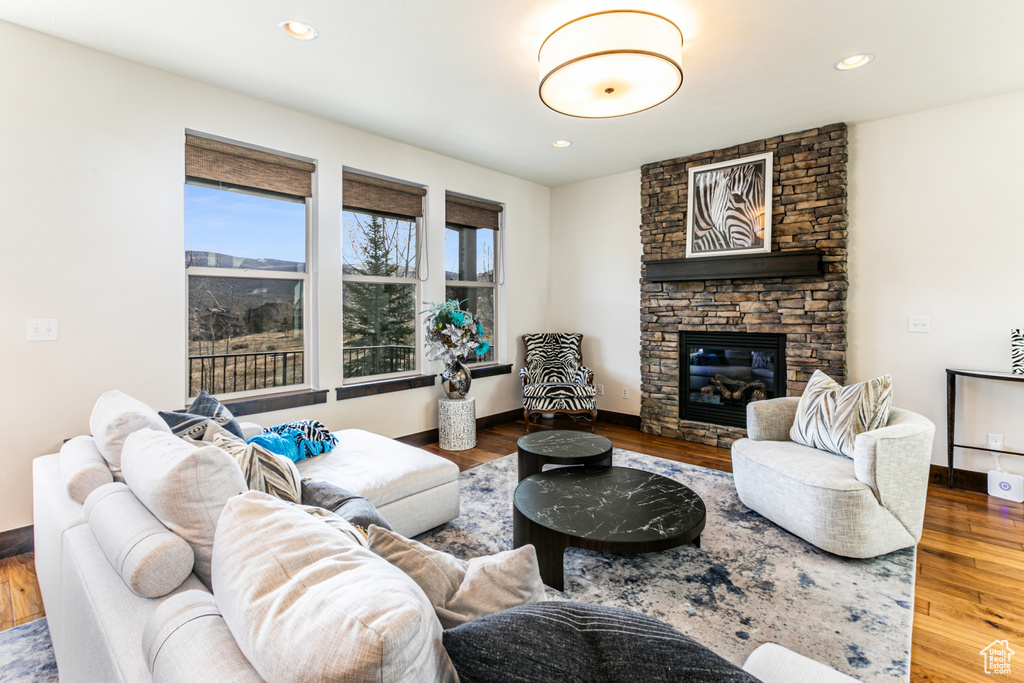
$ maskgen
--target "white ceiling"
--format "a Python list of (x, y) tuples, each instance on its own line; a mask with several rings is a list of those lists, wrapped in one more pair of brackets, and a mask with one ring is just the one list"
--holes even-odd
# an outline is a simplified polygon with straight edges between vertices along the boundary
[[(0, 0), (0, 19), (208, 83), (551, 186), (638, 168), (641, 164), (838, 121), (861, 122), (1024, 88), (1024, 2), (1017, 0), (640, 0), (625, 3), (602, 0), (239, 0)], [(548, 110), (538, 99), (537, 51), (545, 36), (563, 23), (591, 11), (638, 7), (675, 20), (684, 33), (684, 84), (667, 103), (637, 115), (605, 120), (573, 119)], [(276, 24), (289, 18), (308, 22), (320, 32), (316, 40), (302, 43), (283, 36)], [(857, 71), (838, 72), (832, 64), (858, 51), (876, 54), (876, 61)], [(550, 142), (565, 137), (573, 146), (556, 150)]]

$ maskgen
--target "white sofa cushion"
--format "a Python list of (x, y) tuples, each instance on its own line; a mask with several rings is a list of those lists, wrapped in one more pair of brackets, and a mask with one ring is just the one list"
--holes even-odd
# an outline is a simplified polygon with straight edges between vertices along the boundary
[(139, 500), (169, 529), (184, 539), (191, 545), (195, 555), (194, 573), (210, 588), (210, 565), (215, 529), (222, 510), (228, 499), (248, 490), (242, 472), (233, 458), (215, 446), (197, 447), (167, 432), (142, 429), (130, 435), (124, 444), (123, 469), (125, 481)]
[(192, 572), (194, 560), (193, 550), (185, 540), (168, 530), (134, 495), (125, 483), (109, 483), (94, 490), (85, 501), (84, 514), (87, 522), (112, 567), (119, 573), (127, 586), (138, 596), (150, 598), (166, 595), (181, 585)]
[(110, 468), (98, 449), (93, 436), (78, 436), (67, 441), (60, 450), (60, 471), (65, 488), (70, 498), (79, 503), (84, 503), (89, 494), (97, 488), (114, 480)]
[(369, 546), (371, 550), (410, 576), (422, 589), (432, 604), (443, 627), (447, 629), (496, 612), (523, 604), (545, 600), (544, 585), (540, 575), (536, 552), (533, 544), (495, 554), (463, 560), (378, 526), (371, 526), (369, 530)]
[(106, 392), (99, 397), (90, 416), (90, 430), (100, 453), (109, 464), (116, 479), (121, 471), (121, 460), (124, 443), (130, 434), (139, 429), (148, 428), (170, 434), (170, 429), (154, 410), (145, 404), (117, 390)]
[(795, 681), (822, 683), (853, 683), (857, 680), (823, 664), (773, 643), (763, 643), (748, 656), (742, 669), (765, 683), (791, 683)]
[(228, 501), (217, 528), (212, 567), (217, 603), (242, 652), (264, 679), (278, 682), (340, 680), (354, 682), (397, 683), (404, 681), (455, 681), (456, 675), (441, 642), (442, 629), (425, 594), (409, 577), (348, 537), (292, 505), (258, 492), (249, 492)]
[(215, 681), (219, 683), (262, 683), (262, 679), (239, 649), (217, 606), (213, 595), (203, 591), (194, 590), (180, 593), (162, 603), (152, 614), (142, 633), (142, 648), (155, 683), (193, 683), (197, 681)]
[(458, 480), (458, 465), (450, 461), (420, 449), (383, 436), (359, 429), (349, 429), (334, 433), (339, 444), (330, 452), (298, 461), (296, 465), (303, 478), (326, 480), (366, 498), (378, 508), (392, 502)]

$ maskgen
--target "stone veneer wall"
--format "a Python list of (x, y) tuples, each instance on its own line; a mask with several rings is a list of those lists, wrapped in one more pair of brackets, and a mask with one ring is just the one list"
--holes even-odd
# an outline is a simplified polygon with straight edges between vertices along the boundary
[[(839, 123), (685, 157), (648, 164), (642, 167), (641, 204), (642, 221), (641, 342), (641, 419), (643, 432), (725, 447), (746, 434), (744, 429), (679, 420), (679, 330), (787, 333), (787, 394), (799, 395), (813, 371), (819, 368), (841, 383), (846, 377), (847, 211), (847, 126)], [(824, 276), (653, 283), (646, 281), (646, 263), (657, 260), (685, 258), (688, 168), (770, 151), (774, 152), (772, 175), (772, 251), (817, 248), (824, 252)]]

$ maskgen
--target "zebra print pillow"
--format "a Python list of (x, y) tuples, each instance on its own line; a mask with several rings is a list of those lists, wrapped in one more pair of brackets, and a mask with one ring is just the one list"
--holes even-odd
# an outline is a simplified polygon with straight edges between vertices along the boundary
[(821, 371), (816, 370), (809, 381), (799, 402), (794, 423), (790, 431), (790, 439), (806, 446), (853, 458), (854, 442), (858, 434), (883, 427), (887, 424), (892, 397), (892, 377), (887, 375), (854, 385), (842, 386)]
[(212, 420), (205, 422), (205, 430), (201, 440), (186, 437), (185, 440), (198, 446), (202, 446), (211, 443), (219, 448), (235, 459), (241, 469), (249, 490), (259, 491), (293, 503), (301, 503), (301, 479), (296, 467), (287, 457), (270, 452), (258, 444), (246, 442), (234, 436), (223, 427)]

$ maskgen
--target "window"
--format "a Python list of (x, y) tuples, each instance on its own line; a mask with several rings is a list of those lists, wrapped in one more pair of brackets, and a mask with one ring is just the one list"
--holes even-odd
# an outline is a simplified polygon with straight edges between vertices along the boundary
[(463, 308), (469, 311), (484, 329), (484, 338), (491, 342), (491, 348), (478, 362), (494, 362), (496, 355), (495, 313), (497, 300), (497, 278), (499, 239), (499, 216), (502, 210), (501, 205), (464, 198), (448, 193), (446, 199), (445, 259), (446, 299), (454, 299), (463, 302)]
[(220, 395), (308, 385), (309, 341), (304, 334), (309, 306), (307, 204), (312, 194), (312, 163), (192, 135), (186, 136), (185, 227), (185, 261), (188, 284), (188, 396), (193, 397), (202, 389)]
[(343, 183), (343, 371), (346, 380), (361, 380), (418, 372), (419, 248), (424, 188), (345, 171)]

